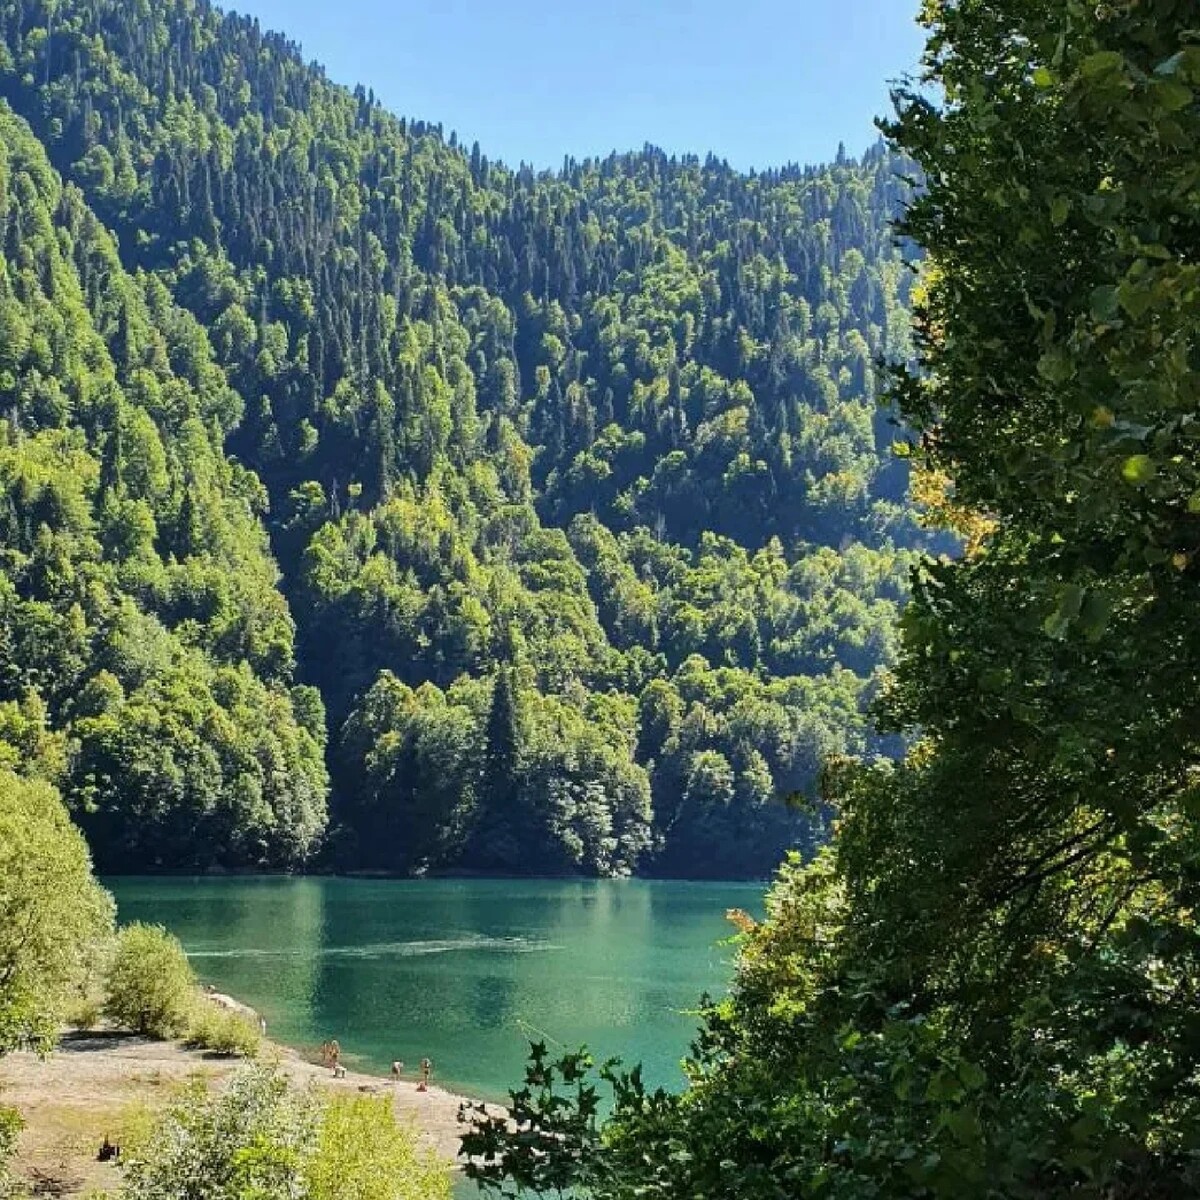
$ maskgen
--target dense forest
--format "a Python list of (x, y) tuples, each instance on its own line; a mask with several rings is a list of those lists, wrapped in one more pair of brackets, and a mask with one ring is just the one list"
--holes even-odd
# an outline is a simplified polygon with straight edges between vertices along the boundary
[(734, 994), (707, 1011), (683, 1096), (649, 1095), (637, 1073), (611, 1073), (613, 1118), (602, 1128), (596, 1080), (578, 1055), (553, 1063), (540, 1045), (511, 1107), (517, 1122), (484, 1121), (469, 1143), (491, 1196), (513, 1181), (540, 1195), (584, 1194), (595, 1200), (782, 1200), (1163, 1200), (1200, 1194), (1200, 724), (1198, 717), (1200, 553), (1200, 40), (1194, 0), (1088, 3), (1071, 0), (930, 0), (924, 76), (900, 91), (890, 138), (922, 166), (928, 185), (903, 222), (930, 258), (915, 308), (919, 364), (895, 376), (892, 394), (916, 430), (912, 455), (949, 490), (946, 516), (972, 533), (964, 556), (923, 564), (902, 621), (902, 649), (878, 716), (914, 739), (898, 762), (831, 762), (823, 794), (839, 815), (829, 843), (781, 870), (761, 924), (741, 914), (742, 954)]
[(858, 160), (751, 175), (650, 149), (540, 172), (504, 167), (437, 128), (392, 117), (365, 91), (336, 87), (286, 39), (195, 0), (0, 0), (4, 148), (1, 415), (2, 430), (0, 737), (15, 765), (58, 784), (103, 868), (290, 867), (318, 860), (341, 868), (763, 875), (824, 819), (781, 800), (810, 794), (824, 758), (889, 750), (863, 716), (895, 651), (895, 618), (921, 536), (905, 506), (906, 472), (885, 453), (896, 433), (877, 401), (876, 362), (910, 360), (910, 269), (891, 235), (912, 171), (882, 144)]

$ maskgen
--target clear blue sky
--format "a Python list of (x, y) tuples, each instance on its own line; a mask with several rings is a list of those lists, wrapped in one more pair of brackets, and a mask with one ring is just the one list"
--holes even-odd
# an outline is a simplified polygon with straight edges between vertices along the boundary
[(487, 156), (508, 162), (558, 167), (565, 153), (578, 158), (655, 144), (676, 153), (713, 151), (741, 168), (824, 161), (834, 156), (840, 140), (855, 154), (875, 140), (872, 117), (888, 109), (887, 81), (915, 67), (923, 40), (914, 20), (918, 0), (218, 0), (301, 42), (305, 57), (322, 63), (337, 82), (370, 86), (384, 105), (399, 115), (439, 121), (469, 146), (476, 139)]

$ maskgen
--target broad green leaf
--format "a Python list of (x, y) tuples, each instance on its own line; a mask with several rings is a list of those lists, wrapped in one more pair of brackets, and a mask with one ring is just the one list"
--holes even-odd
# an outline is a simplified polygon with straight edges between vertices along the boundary
[(1108, 626), (1114, 608), (1113, 599), (1103, 592), (1092, 589), (1087, 594), (1079, 614), (1078, 623), (1081, 632), (1092, 641), (1099, 638)]
[(1083, 605), (1086, 590), (1077, 584), (1070, 584), (1062, 592), (1059, 599), (1059, 612), (1070, 621), (1079, 615)]
[(1120, 309), (1117, 286), (1111, 285), (1104, 285), (1094, 289), (1091, 294), (1090, 301), (1090, 308), (1093, 318), (1099, 322), (1110, 322), (1119, 315)]
[(1154, 90), (1154, 94), (1160, 106), (1168, 112), (1178, 112), (1185, 108), (1192, 103), (1195, 97), (1193, 91), (1185, 85), (1171, 80), (1165, 80), (1158, 83)]
[(1054, 226), (1061, 227), (1066, 221), (1071, 211), (1071, 201), (1066, 195), (1058, 195), (1052, 200), (1050, 208), (1051, 221)]
[(1085, 79), (1095, 79), (1103, 75), (1122, 70), (1125, 65), (1125, 58), (1117, 51), (1101, 51), (1088, 56), (1080, 65), (1080, 75)]
[(1038, 371), (1043, 378), (1052, 383), (1062, 383), (1072, 378), (1076, 372), (1076, 366), (1070, 354), (1065, 348), (1060, 346), (1052, 349), (1043, 354), (1038, 363)]
[(1121, 307), (1132, 317), (1136, 320), (1145, 314), (1151, 306), (1152, 298), (1150, 289), (1146, 285), (1126, 280), (1118, 286), (1118, 297)]
[(1126, 459), (1122, 467), (1122, 475), (1127, 482), (1137, 486), (1143, 486), (1155, 477), (1157, 473), (1157, 467), (1148, 454), (1137, 454)]
[(966, 1087), (973, 1090), (981, 1088), (987, 1080), (987, 1075), (983, 1068), (975, 1063), (965, 1060), (959, 1067), (958, 1072), (960, 1078)]
[(1031, 78), (1037, 88), (1048, 89), (1054, 86), (1057, 81), (1057, 76), (1048, 68), (1044, 66), (1036, 68)]
[(1060, 612), (1056, 611), (1046, 618), (1042, 627), (1046, 635), (1054, 640), (1061, 640), (1065, 638), (1070, 626), (1070, 621)]

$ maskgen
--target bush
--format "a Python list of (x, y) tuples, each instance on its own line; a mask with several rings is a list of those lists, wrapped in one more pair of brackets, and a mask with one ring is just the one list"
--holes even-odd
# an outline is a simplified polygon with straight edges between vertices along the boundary
[(23, 1126), (22, 1119), (17, 1111), (0, 1105), (0, 1200), (4, 1200), (13, 1195), (13, 1182), (9, 1169), (9, 1161), (16, 1148), (16, 1144)]
[(239, 1071), (222, 1094), (211, 1095), (202, 1080), (196, 1080), (166, 1114), (151, 1138), (128, 1159), (120, 1200), (225, 1200), (232, 1196), (288, 1197), (299, 1200), (303, 1194), (298, 1185), (300, 1157), (315, 1139), (313, 1105), (290, 1095), (285, 1078), (273, 1067), (253, 1065)]
[(119, 930), (107, 973), (104, 1013), (121, 1027), (158, 1038), (172, 1037), (186, 1030), (194, 1004), (195, 980), (180, 943), (162, 927), (135, 923)]
[(189, 1047), (208, 1050), (220, 1054), (249, 1058), (257, 1057), (262, 1045), (261, 1029), (252, 1021), (239, 1013), (224, 1011), (206, 999), (198, 996), (189, 1023), (186, 1041)]
[(103, 1012), (103, 1004), (101, 999), (89, 994), (84, 994), (79, 997), (68, 1006), (65, 1012), (65, 1023), (69, 1028), (81, 1031), (88, 1031), (94, 1029), (99, 1025)]
[(322, 1116), (316, 1152), (305, 1165), (305, 1200), (340, 1200), (352, 1196), (359, 1200), (449, 1200), (451, 1192), (447, 1167), (431, 1152), (418, 1147), (413, 1130), (397, 1123), (391, 1099), (338, 1095), (329, 1099)]
[(451, 1200), (449, 1169), (432, 1154), (418, 1148), (414, 1134), (397, 1124), (388, 1100), (295, 1094), (276, 1065), (250, 1064), (240, 1070), (223, 1093), (212, 1096), (199, 1081), (171, 1109), (149, 1140), (128, 1158), (126, 1180), (118, 1200), (227, 1200), (229, 1196), (284, 1197), (306, 1200)]
[(86, 846), (55, 790), (43, 783), (22, 779), (0, 768), (0, 1054), (24, 1046), (47, 1052), (57, 1039), (65, 1011), (87, 974), (94, 946), (105, 939), (111, 930), (112, 900), (93, 879)]

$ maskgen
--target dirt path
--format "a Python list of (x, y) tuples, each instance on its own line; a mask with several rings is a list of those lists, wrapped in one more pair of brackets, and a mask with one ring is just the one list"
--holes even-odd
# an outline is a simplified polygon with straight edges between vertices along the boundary
[[(18, 1109), (27, 1123), (18, 1152), (16, 1168), (34, 1186), (34, 1195), (73, 1197), (91, 1189), (114, 1190), (121, 1184), (118, 1167), (95, 1162), (97, 1149), (106, 1136), (117, 1141), (164, 1107), (183, 1083), (199, 1074), (218, 1086), (237, 1069), (237, 1061), (188, 1050), (176, 1043), (157, 1042), (127, 1035), (103, 1032), (67, 1035), (58, 1051), (43, 1061), (30, 1054), (13, 1054), (0, 1059), (0, 1102)], [(458, 1150), (460, 1097), (435, 1087), (420, 1093), (414, 1081), (393, 1082), (352, 1072), (335, 1081), (328, 1070), (304, 1060), (293, 1051), (271, 1046), (264, 1052), (277, 1054), (285, 1072), (301, 1087), (311, 1084), (342, 1091), (392, 1095), (397, 1116), (412, 1123), (425, 1143), (452, 1162)]]

